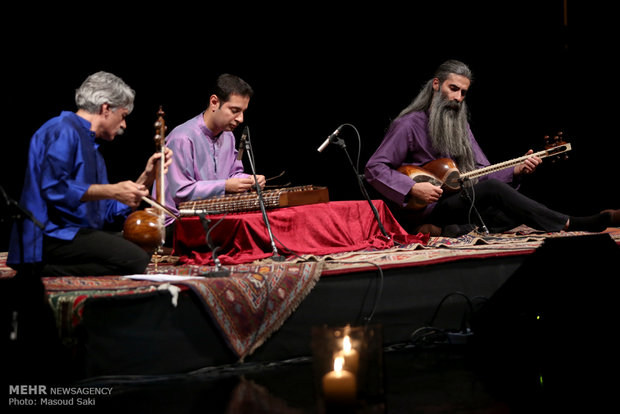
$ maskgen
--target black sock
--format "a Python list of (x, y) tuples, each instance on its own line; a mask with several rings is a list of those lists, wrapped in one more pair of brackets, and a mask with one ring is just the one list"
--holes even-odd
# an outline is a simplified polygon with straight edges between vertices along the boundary
[(590, 216), (584, 217), (570, 217), (568, 231), (588, 231), (597, 232), (605, 230), (608, 226), (610, 222), (611, 215), (607, 212), (603, 212), (598, 214)]

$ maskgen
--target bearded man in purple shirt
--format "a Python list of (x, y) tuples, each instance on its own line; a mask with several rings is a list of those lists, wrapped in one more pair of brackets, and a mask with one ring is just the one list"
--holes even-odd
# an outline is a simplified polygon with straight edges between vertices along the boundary
[[(365, 176), (368, 182), (390, 202), (399, 221), (408, 232), (421, 232), (454, 237), (468, 232), (479, 226), (493, 232), (505, 231), (522, 224), (538, 229), (550, 232), (569, 230), (602, 231), (607, 227), (620, 225), (620, 210), (609, 210), (587, 217), (572, 217), (552, 210), (518, 192), (519, 178), (524, 174), (532, 173), (542, 161), (539, 157), (529, 157), (513, 168), (501, 170), (481, 177), (475, 181), (465, 182), (462, 191), (452, 194), (443, 191), (441, 187), (430, 182), (418, 182), (396, 169), (405, 164), (420, 166), (439, 158), (451, 158), (462, 173), (491, 165), (475, 140), (468, 123), (468, 111), (464, 100), (472, 79), (472, 73), (466, 64), (455, 60), (449, 60), (440, 65), (433, 78), (428, 81), (414, 100), (392, 123), (383, 141), (366, 165)], [(422, 205), (422, 208), (407, 208), (412, 204)], [(530, 149), (526, 155), (534, 153)]]
[[(244, 115), (253, 92), (251, 86), (237, 76), (224, 74), (218, 77), (212, 94), (209, 99), (209, 106), (205, 111), (175, 128), (166, 138), (166, 146), (173, 150), (173, 161), (166, 178), (166, 206), (177, 212), (177, 205), (182, 202), (212, 197), (232, 193), (239, 193), (247, 191), (255, 185), (254, 175), (244, 174), (242, 161), (237, 159), (238, 152), (235, 146), (235, 137), (232, 131), (244, 121)], [(166, 217), (167, 243), (171, 241), (173, 226), (170, 225), (174, 218)], [(265, 176), (257, 175), (258, 184), (263, 188), (265, 184)]]

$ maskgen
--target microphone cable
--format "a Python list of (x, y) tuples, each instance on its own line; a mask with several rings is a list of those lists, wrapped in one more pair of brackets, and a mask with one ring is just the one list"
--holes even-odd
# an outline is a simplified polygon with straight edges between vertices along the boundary
[(483, 232), (488, 235), (490, 233), (485, 223), (475, 205), (475, 185), (469, 181), (472, 184), (468, 187), (471, 189), (471, 196), (467, 189), (465, 183), (468, 179), (459, 178), (459, 182), (461, 187), (461, 194), (468, 200), (470, 204), (468, 212), (468, 224), (473, 226), (471, 216), (473, 211), (476, 215), (481, 225)]

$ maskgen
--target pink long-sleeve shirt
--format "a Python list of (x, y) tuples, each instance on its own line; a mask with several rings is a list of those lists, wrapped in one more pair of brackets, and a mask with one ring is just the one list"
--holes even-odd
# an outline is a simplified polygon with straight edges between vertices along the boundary
[[(237, 150), (235, 146), (235, 135), (229, 131), (225, 131), (215, 136), (204, 123), (203, 114), (199, 115), (176, 127), (166, 138), (166, 144), (173, 152), (173, 161), (168, 170), (165, 187), (166, 195), (165, 200), (166, 206), (176, 213), (178, 203), (221, 195), (225, 194), (225, 182), (228, 178), (237, 177), (247, 177), (248, 174), (243, 173), (243, 165), (241, 160), (237, 160)], [(170, 224), (174, 218), (166, 216), (166, 225)]]

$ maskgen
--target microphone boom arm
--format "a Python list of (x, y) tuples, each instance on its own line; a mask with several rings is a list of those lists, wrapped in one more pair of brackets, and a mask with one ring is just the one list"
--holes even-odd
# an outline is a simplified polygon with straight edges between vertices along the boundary
[(328, 138), (322, 146), (326, 146), (331, 141), (342, 148), (355, 174), (360, 190), (370, 206), (371, 209), (382, 233), (388, 240), (391, 238), (385, 229), (376, 208), (372, 202), (363, 182), (358, 170), (348, 152), (344, 140), (338, 137), (340, 131), (343, 126), (348, 125), (357, 131), (357, 130), (353, 125), (347, 124), (343, 124), (332, 134)]

